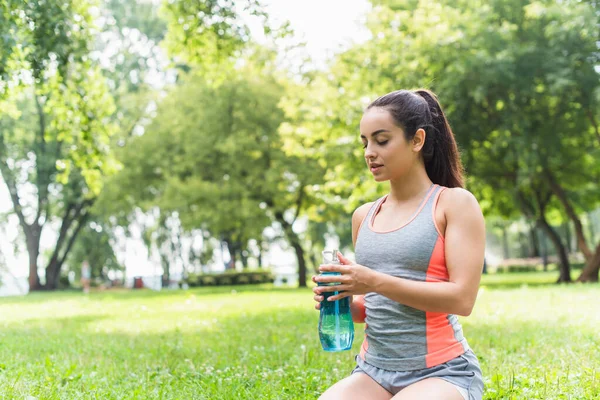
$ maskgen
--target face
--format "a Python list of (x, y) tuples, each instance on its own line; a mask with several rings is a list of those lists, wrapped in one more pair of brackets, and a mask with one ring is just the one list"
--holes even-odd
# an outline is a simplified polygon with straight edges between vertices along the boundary
[(371, 108), (365, 112), (360, 123), (361, 140), (365, 149), (364, 156), (370, 171), (378, 182), (397, 179), (408, 174), (419, 160), (419, 153), (423, 144), (425, 132), (420, 128), (412, 140), (407, 142), (403, 129), (396, 125), (390, 113), (386, 110), (379, 108)]

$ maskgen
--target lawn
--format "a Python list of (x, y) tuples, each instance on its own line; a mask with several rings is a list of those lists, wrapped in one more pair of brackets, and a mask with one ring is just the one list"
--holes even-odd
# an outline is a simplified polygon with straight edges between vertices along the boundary
[[(23, 298), (0, 298), (0, 392), (4, 399), (313, 399), (330, 385), (350, 372), (361, 341), (362, 326), (358, 325), (353, 351), (333, 354), (321, 351), (316, 331), (317, 317), (309, 290), (244, 287), (237, 287), (157, 292), (144, 291), (92, 293), (88, 296), (78, 293), (53, 293), (33, 294)], [(534, 274), (485, 276), (474, 313), (461, 321), (468, 340), (480, 358), (485, 378), (487, 399), (600, 399), (600, 313), (598, 309), (600, 285), (549, 285), (543, 283), (554, 280), (554, 274)]]

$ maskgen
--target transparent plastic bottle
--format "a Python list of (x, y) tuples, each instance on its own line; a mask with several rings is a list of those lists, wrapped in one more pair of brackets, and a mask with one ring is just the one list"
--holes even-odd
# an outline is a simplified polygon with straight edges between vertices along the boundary
[[(342, 351), (351, 349), (354, 336), (354, 327), (350, 307), (350, 298), (348, 297), (334, 301), (326, 300), (331, 296), (337, 295), (337, 292), (323, 292), (324, 299), (321, 303), (318, 331), (322, 346), (325, 351)], [(323, 264), (340, 264), (337, 254), (337, 249), (330, 251), (323, 251)], [(338, 272), (323, 272), (320, 276), (330, 276), (341, 275)], [(328, 286), (333, 285), (336, 283), (319, 283), (319, 286)]]

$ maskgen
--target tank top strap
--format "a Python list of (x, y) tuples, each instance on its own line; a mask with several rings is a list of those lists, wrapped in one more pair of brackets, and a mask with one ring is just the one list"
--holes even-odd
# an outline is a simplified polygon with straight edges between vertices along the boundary
[(365, 217), (363, 222), (367, 222), (371, 220), (373, 216), (373, 215), (379, 208), (382, 203), (388, 196), (387, 194), (383, 196), (376, 200), (370, 208), (366, 216)]
[(373, 213), (379, 208), (380, 204), (384, 201), (387, 196), (388, 195), (385, 195), (374, 201), (369, 210), (361, 222), (360, 227), (359, 225), (358, 233), (359, 233), (367, 227), (369, 222), (373, 217)]
[(427, 201), (423, 205), (419, 217), (422, 217), (421, 222), (425, 222), (425, 220), (430, 220), (436, 226), (435, 217), (435, 211), (438, 201), (440, 195), (447, 187), (435, 184), (427, 198)]

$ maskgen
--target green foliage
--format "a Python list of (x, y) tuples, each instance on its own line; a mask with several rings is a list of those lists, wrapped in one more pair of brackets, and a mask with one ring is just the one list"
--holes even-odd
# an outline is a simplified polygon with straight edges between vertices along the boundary
[[(373, 182), (363, 164), (358, 129), (363, 108), (378, 96), (402, 88), (429, 87), (438, 93), (457, 138), (467, 172), (468, 188), (476, 194), (486, 214), (515, 218), (524, 212), (515, 200), (518, 191), (531, 198), (534, 192), (548, 191), (548, 173), (552, 173), (568, 192), (568, 197), (580, 212), (594, 209), (600, 200), (597, 195), (599, 178), (600, 136), (598, 132), (600, 86), (597, 13), (589, 2), (524, 1), (457, 2), (427, 0), (413, 1), (376, 1), (367, 23), (372, 35), (370, 39), (339, 55), (326, 73), (316, 73), (307, 78), (307, 85), (289, 98), (287, 110), (292, 117), (299, 148), (318, 153), (326, 170), (324, 187), (320, 188), (319, 201), (313, 204), (312, 220), (341, 221), (359, 205), (377, 198), (386, 188)], [(549, 221), (555, 225), (565, 220), (562, 204), (552, 198), (547, 209)]]
[(176, 210), (185, 229), (204, 228), (217, 236), (225, 232), (244, 242), (253, 237), (259, 237), (269, 220), (264, 212), (258, 212), (262, 195), (269, 195), (268, 174), (278, 172), (268, 170), (269, 155), (274, 144), (281, 115), (277, 108), (278, 90), (275, 83), (239, 77), (217, 87), (212, 87), (191, 75), (160, 104), (156, 117), (144, 135), (131, 140), (120, 156), (123, 167), (120, 174), (114, 177), (116, 198), (105, 201), (111, 207), (130, 210), (137, 206), (146, 211), (158, 205), (164, 212)]
[(75, 244), (66, 261), (66, 265), (65, 272), (70, 271), (74, 271), (76, 276), (76, 280), (79, 280), (81, 276), (81, 267), (84, 261), (88, 260), (91, 270), (91, 274), (92, 278), (101, 278), (107, 281), (109, 271), (124, 271), (124, 267), (119, 264), (113, 248), (113, 238), (110, 230), (95, 222), (91, 222), (83, 228)]
[(208, 83), (195, 73), (182, 77), (179, 83), (159, 105), (155, 117), (142, 136), (132, 139), (119, 156), (123, 170), (112, 179), (100, 203), (104, 213), (110, 215), (123, 210), (127, 213), (138, 207), (145, 212), (157, 206), (164, 212), (175, 212), (185, 230), (201, 229), (216, 238), (225, 240), (231, 245), (239, 242), (244, 248), (250, 239), (262, 240), (262, 231), (276, 219), (276, 214), (282, 214), (289, 210), (296, 212), (303, 188), (312, 182), (319, 181), (320, 170), (316, 161), (285, 152), (285, 138), (280, 137), (279, 128), (285, 117), (278, 104), (285, 90), (270, 66), (268, 54), (258, 47), (255, 52), (249, 52), (244, 66), (222, 71), (225, 78), (219, 83)]
[(105, 6), (108, 9), (115, 20), (116, 27), (120, 29), (136, 29), (153, 41), (157, 43), (163, 39), (167, 30), (166, 22), (159, 15), (159, 10), (160, 6), (154, 2), (148, 2), (121, 0), (104, 0)]
[(243, 11), (251, 15), (266, 17), (259, 2), (255, 0), (234, 1), (230, 0), (201, 0), (197, 1), (181, 0), (174, 0), (163, 3), (163, 14), (168, 23), (168, 32), (165, 39), (165, 43), (177, 61), (197, 66), (205, 66), (226, 60), (237, 51), (242, 49), (248, 39), (248, 29), (240, 16), (240, 12)]
[(253, 271), (246, 271), (240, 272), (234, 271), (230, 271), (220, 274), (191, 274), (184, 280), (190, 287), (205, 286), (215, 286), (238, 285), (273, 283), (274, 278), (271, 272), (267, 270), (255, 270)]

